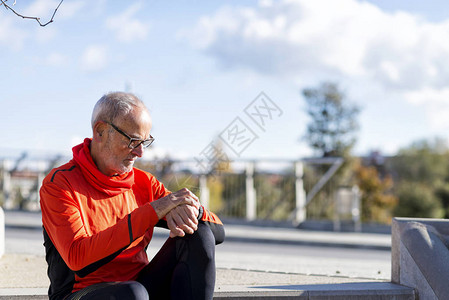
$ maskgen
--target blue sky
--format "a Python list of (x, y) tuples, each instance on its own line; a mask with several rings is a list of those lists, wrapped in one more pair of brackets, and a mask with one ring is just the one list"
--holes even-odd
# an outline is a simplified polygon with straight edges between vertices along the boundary
[[(417, 140), (439, 137), (447, 140), (449, 125), (449, 15), (449, 4), (439, 1), (386, 1), (327, 0), (305, 1), (98, 1), (64, 0), (51, 25), (40, 27), (34, 20), (24, 20), (0, 7), (0, 66), (2, 73), (0, 84), (0, 102), (3, 108), (0, 112), (1, 137), (0, 154), (14, 156), (26, 150), (36, 153), (57, 153), (70, 154), (72, 146), (91, 136), (90, 117), (93, 105), (106, 91), (129, 90), (141, 97), (152, 111), (155, 145), (146, 156), (196, 157), (239, 117), (253, 133), (255, 138), (238, 156), (230, 149), (226, 149), (233, 158), (297, 158), (314, 155), (302, 138), (309, 120), (304, 112), (305, 104), (300, 92), (303, 88), (317, 86), (324, 81), (335, 81), (344, 90), (349, 100), (361, 107), (355, 154), (364, 155), (375, 149), (389, 155)], [(262, 91), (279, 109), (262, 130), (245, 113), (245, 109)], [(41, 17), (42, 21), (48, 20), (59, 2), (48, 0), (26, 1), (17, 0), (14, 8), (22, 14)]]

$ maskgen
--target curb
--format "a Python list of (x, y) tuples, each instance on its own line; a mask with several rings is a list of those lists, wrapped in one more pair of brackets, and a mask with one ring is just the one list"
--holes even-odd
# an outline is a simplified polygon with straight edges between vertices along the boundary
[[(269, 300), (282, 299), (301, 299), (305, 300), (312, 299), (318, 300), (333, 299), (384, 299), (407, 300), (415, 299), (415, 292), (413, 288), (406, 287), (388, 282), (369, 282), (365, 283), (328, 284), (306, 285), (268, 286), (227, 286), (223, 287), (223, 291), (215, 291), (213, 299), (217, 300), (232, 299), (265, 299)], [(23, 299), (48, 299), (47, 290), (42, 288), (29, 288), (27, 289), (0, 289), (0, 299), (12, 299), (16, 300)]]
[(230, 236), (226, 236), (225, 241), (228, 241), (244, 243), (267, 243), (285, 245), (315, 246), (318, 247), (328, 247), (349, 248), (362, 249), (373, 250), (390, 251), (392, 246), (381, 245), (367, 244), (362, 244), (340, 243), (320, 241), (300, 240), (289, 240), (262, 238), (258, 238)]

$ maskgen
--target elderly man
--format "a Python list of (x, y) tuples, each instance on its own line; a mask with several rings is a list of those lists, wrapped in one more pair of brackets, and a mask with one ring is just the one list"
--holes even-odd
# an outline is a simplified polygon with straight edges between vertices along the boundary
[[(149, 113), (144, 104), (134, 94), (115, 92), (104, 95), (96, 104), (92, 117), (93, 136), (73, 148), (73, 160), (51, 171), (44, 180), (40, 192), (44, 238), (50, 283), (49, 299), (212, 299), (215, 281), (214, 246), (224, 240), (224, 230), (221, 221), (213, 214), (200, 205), (197, 197), (187, 189), (171, 193), (153, 175), (133, 167), (135, 161), (154, 140), (150, 133), (152, 125)], [(155, 257), (149, 262), (146, 253), (155, 225), (170, 229), (170, 236)]]

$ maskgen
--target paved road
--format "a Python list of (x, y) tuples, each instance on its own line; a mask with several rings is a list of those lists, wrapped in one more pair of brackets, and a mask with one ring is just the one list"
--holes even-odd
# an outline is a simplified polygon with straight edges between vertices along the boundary
[[(216, 261), (218, 269), (250, 270), (266, 272), (272, 272), (315, 275), (342, 276), (357, 278), (390, 279), (391, 270), (390, 263), (390, 251), (353, 248), (308, 246), (309, 245), (295, 245), (257, 242), (231, 241), (217, 246)], [(7, 228), (5, 233), (6, 237), (6, 253), (28, 254), (44, 256), (44, 249), (42, 245), (42, 230), (22, 228)], [(149, 248), (150, 257), (154, 255), (166, 239), (166, 231), (158, 228)]]
[(391, 275), (391, 266), (390, 262), (391, 256), (390, 251), (344, 248), (322, 247), (299, 245), (253, 244), (228, 242), (217, 248), (217, 265), (226, 268), (255, 270), (262, 271), (294, 273), (315, 275), (342, 276), (379, 279), (390, 279)]

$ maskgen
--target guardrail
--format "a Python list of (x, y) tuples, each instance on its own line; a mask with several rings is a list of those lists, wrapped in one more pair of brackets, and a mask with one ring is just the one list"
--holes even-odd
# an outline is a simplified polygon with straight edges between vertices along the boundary
[[(343, 162), (341, 158), (305, 159), (295, 161), (279, 159), (218, 161), (205, 170), (197, 159), (187, 160), (141, 160), (136, 162), (136, 166), (152, 173), (171, 190), (187, 187), (199, 195), (204, 205), (224, 217), (244, 219), (251, 221), (258, 219), (291, 222), (299, 224), (310, 218), (316, 219), (325, 218), (334, 220), (334, 228), (338, 230), (340, 222), (346, 220), (359, 224), (360, 203), (352, 188), (342, 188), (335, 185), (333, 176)], [(1, 184), (0, 203), (7, 209), (22, 209), (35, 210), (39, 209), (39, 201), (38, 192), (43, 178), (53, 167), (61, 164), (70, 159), (58, 156), (42, 159), (21, 157), (17, 160), (3, 159), (0, 165), (0, 176)]]

